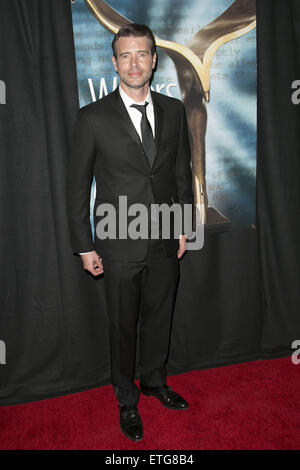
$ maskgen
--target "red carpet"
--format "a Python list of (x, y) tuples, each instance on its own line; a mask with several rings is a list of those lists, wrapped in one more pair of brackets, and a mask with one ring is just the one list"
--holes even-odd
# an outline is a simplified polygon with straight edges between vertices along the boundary
[(61, 450), (71, 449), (78, 450), (97, 449), (114, 450), (118, 449), (183, 450), (208, 449), (277, 449), (300, 449), (300, 408), (299, 401), (300, 375), (300, 365), (292, 364), (290, 357), (272, 360), (251, 362), (218, 368), (196, 371), (168, 378), (168, 384), (176, 391), (184, 396), (191, 406), (187, 411), (173, 411), (165, 408), (154, 398), (141, 395), (139, 409), (144, 425), (144, 440), (136, 443), (127, 440), (119, 431), (119, 414), (115, 397), (111, 386), (104, 387), (67, 396), (21, 405), (0, 407), (0, 450)]

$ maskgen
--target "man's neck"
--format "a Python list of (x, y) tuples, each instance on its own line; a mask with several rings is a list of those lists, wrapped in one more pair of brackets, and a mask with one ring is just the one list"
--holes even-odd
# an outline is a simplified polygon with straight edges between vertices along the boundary
[(121, 82), (120, 81), (120, 85), (123, 91), (132, 99), (136, 102), (139, 103), (139, 102), (143, 102), (147, 96), (149, 91), (149, 85), (148, 83), (144, 85), (145, 86), (137, 89), (128, 87)]

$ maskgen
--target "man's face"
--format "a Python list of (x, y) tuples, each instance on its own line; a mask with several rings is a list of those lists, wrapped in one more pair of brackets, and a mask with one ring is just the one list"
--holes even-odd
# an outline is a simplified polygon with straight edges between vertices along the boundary
[(116, 43), (116, 51), (117, 57), (112, 57), (114, 68), (119, 74), (120, 80), (127, 87), (136, 89), (144, 87), (149, 81), (151, 77), (153, 68), (155, 67), (156, 59), (156, 54), (151, 55), (150, 42), (147, 36), (139, 37), (130, 37), (120, 37)]

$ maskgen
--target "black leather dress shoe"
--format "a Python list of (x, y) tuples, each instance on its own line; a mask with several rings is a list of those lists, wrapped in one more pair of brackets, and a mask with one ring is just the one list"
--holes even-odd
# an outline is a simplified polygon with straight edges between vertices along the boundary
[(119, 404), (120, 414), (120, 427), (123, 434), (128, 438), (133, 441), (140, 441), (143, 437), (143, 427), (141, 419), (136, 405), (128, 406), (124, 404)]
[(149, 396), (153, 396), (160, 400), (163, 405), (169, 409), (182, 410), (188, 409), (189, 407), (188, 403), (168, 386), (164, 385), (161, 387), (150, 387), (144, 386), (140, 383), (140, 387), (143, 394)]

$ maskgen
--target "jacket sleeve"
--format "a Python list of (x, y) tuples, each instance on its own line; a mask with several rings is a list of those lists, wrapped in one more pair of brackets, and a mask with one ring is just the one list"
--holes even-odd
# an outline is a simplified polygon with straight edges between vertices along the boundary
[(184, 204), (192, 204), (192, 210), (193, 216), (192, 223), (194, 223), (194, 197), (192, 187), (191, 155), (189, 142), (187, 122), (186, 117), (184, 105), (180, 102), (181, 111), (180, 128), (176, 161), (176, 168), (175, 173), (176, 177), (177, 189), (179, 201), (182, 209), (182, 216), (184, 213)]
[(178, 195), (180, 204), (193, 203), (192, 179), (191, 162), (191, 155), (188, 135), (188, 131), (186, 118), (185, 111), (183, 104), (181, 102), (181, 111), (180, 128), (176, 161), (176, 171), (175, 169), (177, 187)]
[(83, 110), (79, 110), (76, 123), (74, 128), (72, 141), (67, 170), (66, 193), (67, 219), (68, 217), (70, 239), (73, 252), (87, 252), (95, 250), (92, 235), (90, 220), (90, 197), (96, 153), (95, 140), (92, 128), (88, 118)]

